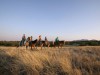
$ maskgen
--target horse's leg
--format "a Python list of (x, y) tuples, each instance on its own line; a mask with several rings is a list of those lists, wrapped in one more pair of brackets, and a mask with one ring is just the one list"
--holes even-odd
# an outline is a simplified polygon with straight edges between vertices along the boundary
[(35, 45), (37, 50), (37, 43)]
[(54, 48), (57, 46), (53, 45)]
[(27, 50), (27, 47), (28, 49), (29, 44), (27, 41), (25, 45)]
[(31, 46), (31, 51), (32, 49), (32, 44)]
[(62, 44), (61, 47), (62, 49)]
[(42, 49), (42, 44), (41, 46), (41, 51)]
[(34, 49), (36, 47), (34, 44)]
[(27, 45), (26, 48), (27, 50)]
[(43, 44), (41, 44), (41, 49), (42, 51)]
[(49, 44), (48, 47), (49, 49)]
[(50, 45), (51, 44), (48, 44), (48, 49)]
[(63, 45), (61, 43), (61, 49)]
[(35, 43), (33, 46), (35, 50)]
[(58, 47), (59, 49), (60, 45), (58, 45)]
[(37, 46), (36, 44), (36, 48), (37, 50)]
[(45, 50), (48, 45), (47, 44), (43, 44), (44, 48), (45, 48)]

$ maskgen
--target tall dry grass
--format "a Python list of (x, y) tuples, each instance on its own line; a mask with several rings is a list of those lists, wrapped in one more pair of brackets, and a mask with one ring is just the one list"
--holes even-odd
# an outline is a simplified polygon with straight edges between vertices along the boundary
[(100, 75), (100, 48), (99, 46), (97, 47), (66, 47), (61, 49), (55, 48), (46, 48), (42, 50), (38, 50), (34, 49), (32, 50), (28, 49), (27, 51), (24, 47), (19, 48), (11, 47), (0, 47), (0, 75)]

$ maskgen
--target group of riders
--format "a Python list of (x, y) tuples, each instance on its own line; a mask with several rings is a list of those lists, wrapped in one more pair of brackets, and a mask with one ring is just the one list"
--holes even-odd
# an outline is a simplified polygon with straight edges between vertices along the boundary
[[(22, 39), (20, 43), (20, 46), (24, 46), (25, 44), (25, 42), (29, 42), (31, 44), (33, 40), (32, 41), (33, 37), (32, 36), (27, 38), (27, 40), (25, 34), (23, 34)], [(39, 35), (38, 39), (37, 39), (39, 44), (41, 44), (42, 38), (41, 40), (41, 35)], [(56, 44), (57, 43), (59, 42), (59, 38), (57, 36), (55, 39)], [(45, 42), (48, 42), (48, 40), (46, 36), (45, 38)]]

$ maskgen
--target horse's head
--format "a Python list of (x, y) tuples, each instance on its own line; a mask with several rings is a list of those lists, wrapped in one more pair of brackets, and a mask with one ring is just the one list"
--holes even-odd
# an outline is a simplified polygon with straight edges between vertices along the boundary
[(38, 42), (38, 40), (36, 39), (33, 41)]
[(30, 41), (30, 37), (29, 38), (28, 36), (27, 41)]

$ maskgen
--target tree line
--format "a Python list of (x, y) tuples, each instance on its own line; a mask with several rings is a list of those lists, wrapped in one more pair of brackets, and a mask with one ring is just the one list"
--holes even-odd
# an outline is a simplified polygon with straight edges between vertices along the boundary
[[(80, 40), (81, 41), (65, 41), (65, 46), (69, 45), (72, 46), (100, 46), (100, 41), (96, 40), (88, 40), (84, 41)], [(21, 41), (0, 41), (0, 46), (18, 46), (20, 42)], [(50, 40), (50, 42), (51, 42), (51, 41)]]
[[(82, 46), (100, 46), (100, 41), (96, 40), (88, 40), (84, 41), (80, 40), (81, 41), (70, 41), (68, 44), (69, 45)], [(65, 43), (67, 44), (67, 42)]]

